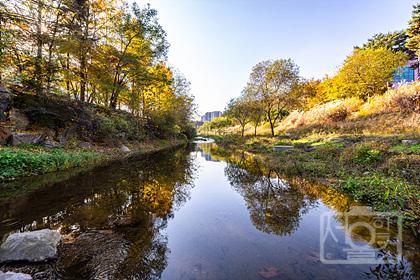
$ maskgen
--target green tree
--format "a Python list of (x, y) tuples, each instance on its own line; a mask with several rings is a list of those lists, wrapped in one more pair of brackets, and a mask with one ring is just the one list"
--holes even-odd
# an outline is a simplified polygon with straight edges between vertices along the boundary
[(327, 91), (328, 99), (350, 97), (358, 97), (365, 100), (375, 95), (383, 94), (387, 89), (388, 83), (392, 81), (394, 72), (397, 68), (406, 64), (407, 60), (407, 56), (401, 52), (396, 52), (383, 48), (376, 49), (365, 49), (367, 50), (355, 49), (353, 52), (345, 61), (343, 65), (339, 70), (336, 76), (327, 81), (328, 85), (323, 89)]
[(417, 4), (413, 6), (412, 18), (409, 22), (409, 26), (406, 32), (408, 36), (408, 41), (407, 39), (406, 47), (411, 50), (418, 56), (420, 62), (420, 4)]
[(365, 43), (360, 49), (370, 49), (385, 48), (393, 51), (406, 53), (409, 58), (415, 57), (415, 53), (406, 46), (409, 37), (407, 35), (405, 29), (401, 31), (389, 32), (385, 34), (381, 33), (376, 34)]
[(254, 96), (254, 100), (259, 100), (262, 104), (265, 116), (270, 124), (272, 137), (275, 135), (274, 129), (276, 125), (296, 103), (296, 96), (293, 90), (299, 82), (299, 67), (290, 59), (280, 59), (278, 60), (261, 62), (254, 66), (251, 73), (247, 87), (250, 94)]

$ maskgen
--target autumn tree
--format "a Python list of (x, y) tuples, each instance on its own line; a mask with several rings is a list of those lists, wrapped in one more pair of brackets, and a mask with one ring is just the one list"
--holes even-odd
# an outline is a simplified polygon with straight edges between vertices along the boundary
[(325, 81), (328, 85), (324, 87), (326, 94), (330, 99), (350, 97), (357, 97), (361, 99), (366, 100), (370, 97), (384, 93), (388, 87), (388, 83), (392, 81), (394, 72), (397, 68), (404, 65), (407, 60), (407, 56), (401, 52), (396, 52), (383, 48), (378, 49), (354, 50), (352, 54), (346, 59), (343, 65), (339, 70), (337, 75)]
[(271, 132), (271, 136), (275, 135), (274, 129), (277, 123), (286, 115), (288, 111), (292, 109), (296, 101), (296, 97), (293, 91), (294, 87), (298, 84), (299, 78), (299, 70), (297, 65), (290, 59), (280, 59), (278, 60), (261, 62), (254, 66), (251, 73), (247, 87), (251, 95), (253, 95), (255, 100), (260, 100), (266, 118), (270, 124)]
[(246, 99), (244, 95), (241, 95), (240, 97), (233, 99), (231, 99), (227, 106), (225, 113), (226, 116), (233, 119), (234, 120), (240, 125), (241, 129), (241, 136), (244, 137), (245, 126), (250, 122), (251, 118), (251, 105)]

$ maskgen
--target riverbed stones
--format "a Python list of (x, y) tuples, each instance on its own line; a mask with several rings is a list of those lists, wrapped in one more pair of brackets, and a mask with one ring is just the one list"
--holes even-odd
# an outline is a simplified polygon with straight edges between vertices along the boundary
[(22, 273), (8, 272), (4, 272), (0, 271), (0, 280), (31, 280), (33, 279), (31, 275), (26, 274)]
[(13, 146), (19, 145), (22, 144), (40, 144), (43, 142), (43, 138), (42, 135), (38, 134), (30, 133), (13, 133), (11, 138), (12, 138), (11, 142)]
[(285, 151), (294, 149), (294, 146), (281, 145), (277, 145), (273, 147), (273, 151), (277, 152), (281, 151)]
[(32, 262), (36, 262), (57, 258), (57, 247), (61, 239), (61, 235), (56, 231), (48, 229), (44, 229), (36, 231), (11, 234), (0, 247), (0, 262), (27, 261)]

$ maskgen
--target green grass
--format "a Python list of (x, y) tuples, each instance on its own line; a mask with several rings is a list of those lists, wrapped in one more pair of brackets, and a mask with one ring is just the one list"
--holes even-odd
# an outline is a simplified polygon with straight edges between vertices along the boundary
[(29, 176), (42, 174), (77, 167), (94, 163), (101, 159), (101, 155), (97, 153), (88, 151), (67, 151), (60, 149), (49, 150), (34, 146), (22, 146), (14, 148), (4, 148), (0, 149), (0, 181), (9, 181), (19, 177)]
[(420, 144), (408, 145), (402, 144), (398, 144), (400, 145), (396, 145), (391, 148), (390, 151), (396, 153), (411, 153), (420, 154)]

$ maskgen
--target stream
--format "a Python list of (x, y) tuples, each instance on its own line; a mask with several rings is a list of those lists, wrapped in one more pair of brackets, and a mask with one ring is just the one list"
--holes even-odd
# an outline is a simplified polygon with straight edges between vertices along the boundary
[(420, 241), (394, 224), (398, 219), (391, 214), (384, 217), (353, 201), (343, 194), (321, 184), (298, 178), (287, 178), (266, 167), (263, 163), (247, 153), (222, 151), (213, 143), (200, 143), (117, 162), (108, 167), (100, 167), (55, 183), (46, 176), (13, 183), (0, 189), (23, 187), (31, 190), (31, 185), (38, 184), (43, 186), (14, 198), (0, 200), (0, 237), (3, 241), (10, 233), (48, 228), (59, 230), (63, 237), (58, 260), (40, 264), (21, 263), (0, 265), (0, 270), (11, 270), (29, 273), (36, 279), (288, 279), (417, 279), (420, 275)]

